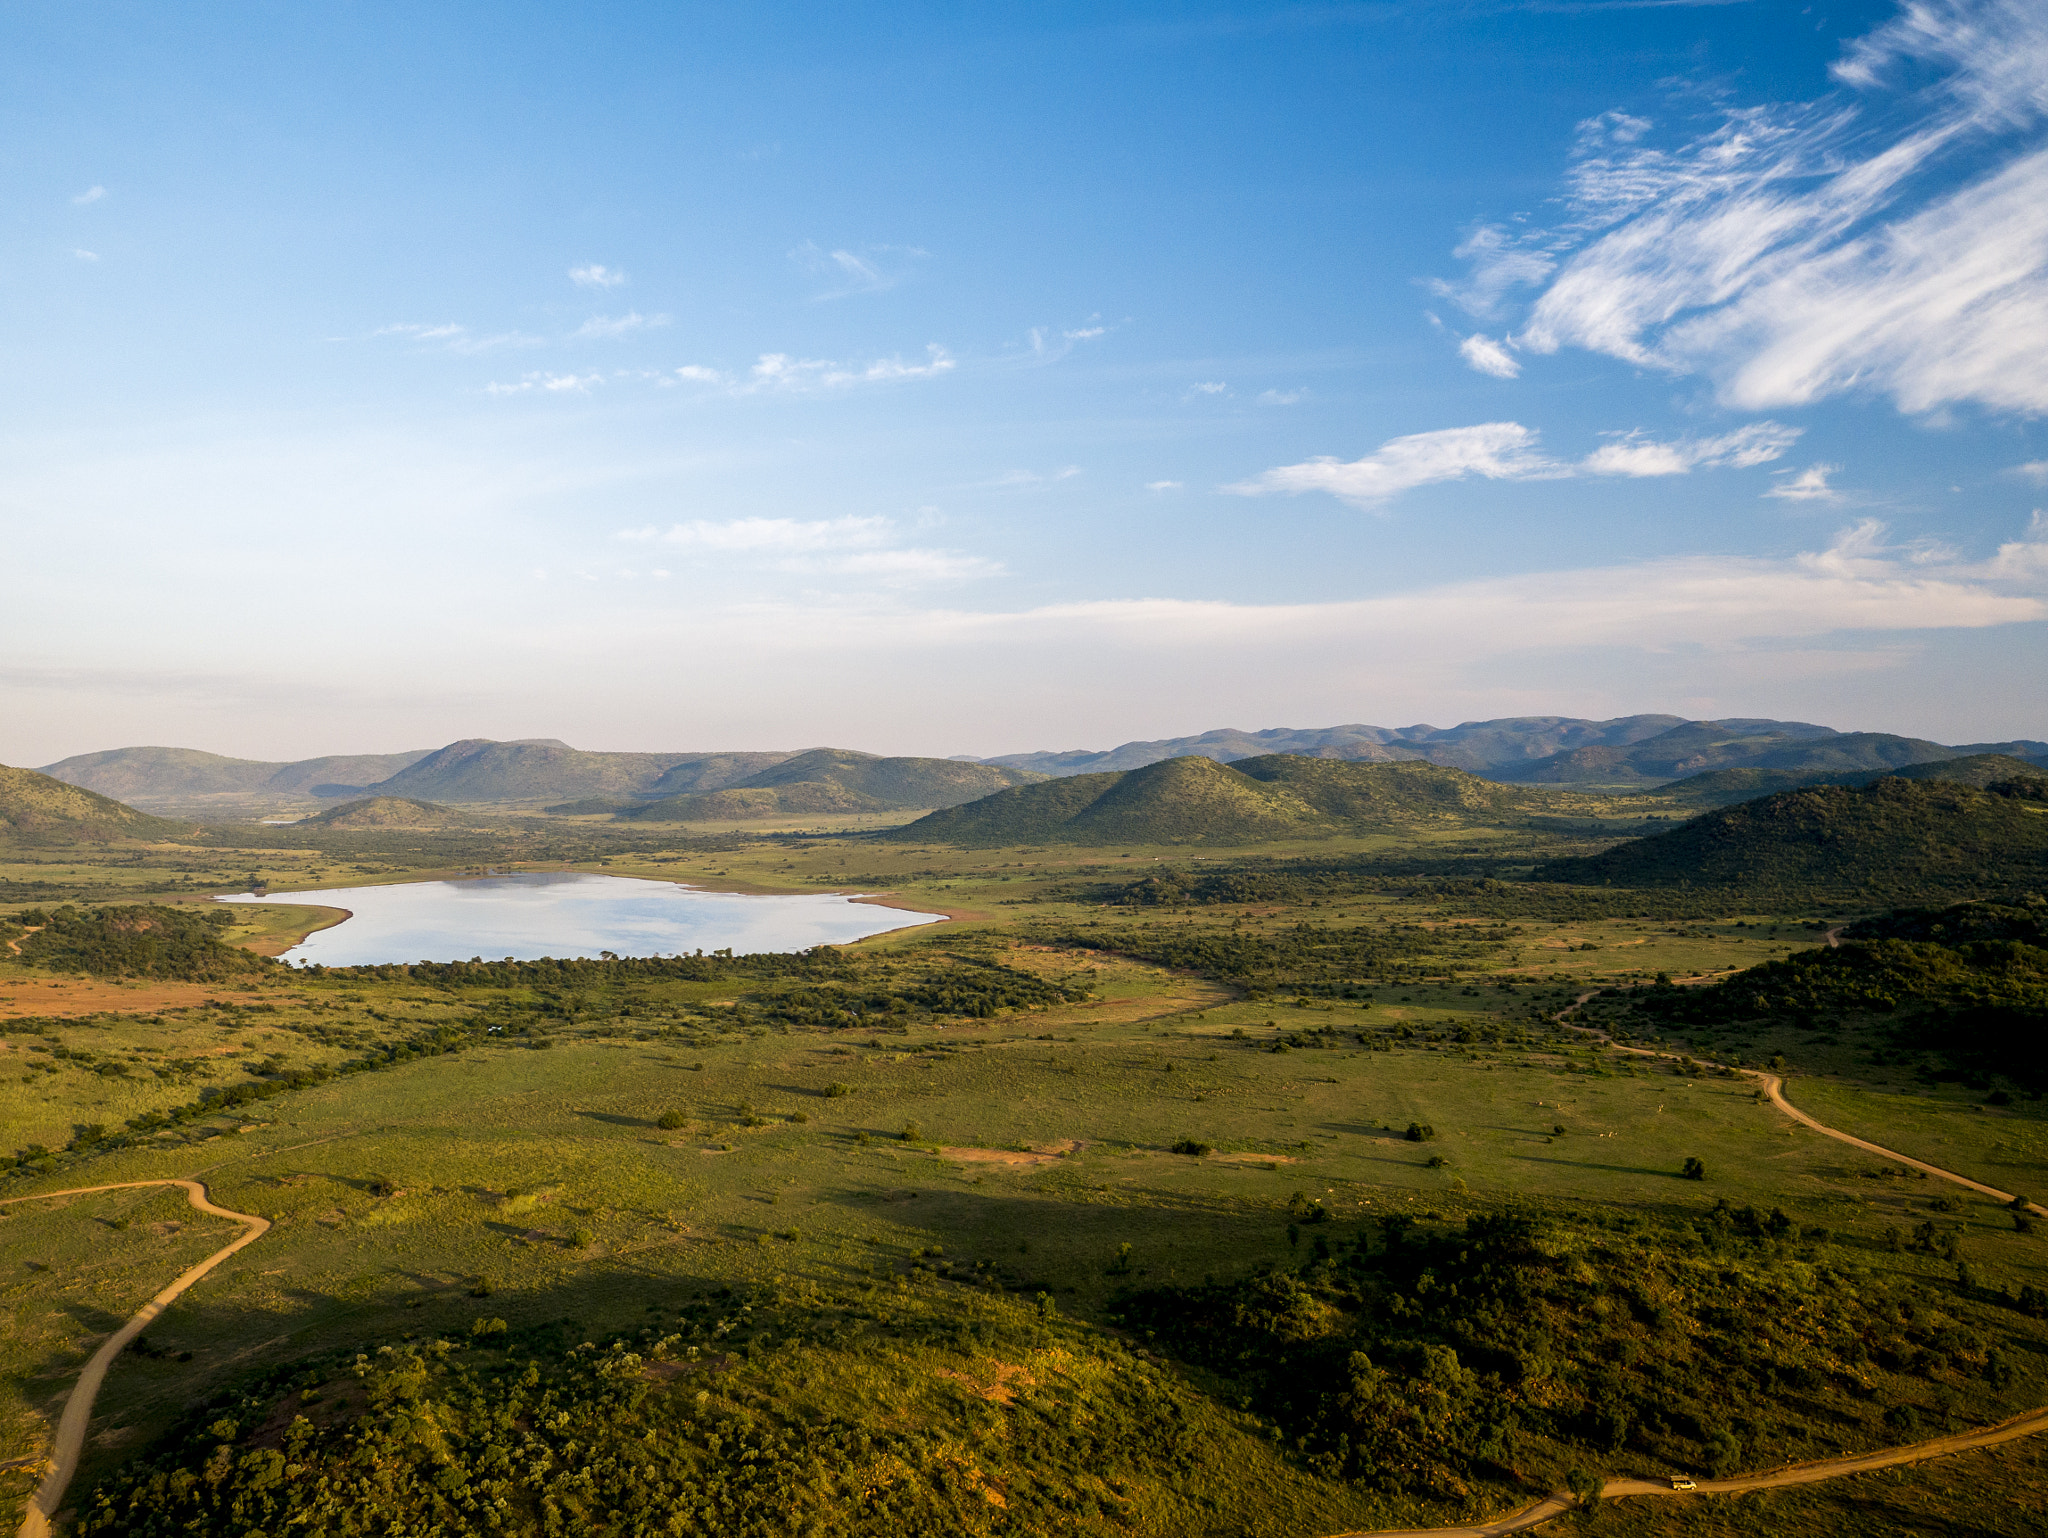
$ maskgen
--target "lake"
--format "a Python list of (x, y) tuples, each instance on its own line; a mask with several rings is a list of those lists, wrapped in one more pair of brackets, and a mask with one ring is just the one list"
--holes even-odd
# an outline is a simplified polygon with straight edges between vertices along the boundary
[(821, 944), (843, 944), (892, 929), (937, 922), (944, 916), (860, 903), (838, 894), (756, 895), (696, 890), (668, 882), (585, 873), (532, 873), (452, 881), (433, 881), (221, 898), (223, 902), (301, 905), (348, 909), (350, 919), (311, 935), (280, 958), (290, 963), (346, 966), (425, 961), (596, 958), (605, 950), (623, 957), (650, 957), (729, 949), (736, 954), (799, 951)]

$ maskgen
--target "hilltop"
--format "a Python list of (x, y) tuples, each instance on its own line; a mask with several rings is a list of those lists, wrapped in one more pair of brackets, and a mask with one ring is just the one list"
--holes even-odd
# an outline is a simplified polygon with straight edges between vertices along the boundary
[(335, 829), (442, 828), (462, 825), (463, 819), (448, 808), (423, 801), (400, 797), (378, 796), (351, 801), (304, 820), (301, 825), (326, 827)]
[(673, 796), (638, 805), (605, 807), (586, 804), (548, 808), (552, 811), (611, 809), (624, 821), (739, 821), (773, 816), (873, 812), (954, 806), (1041, 778), (1024, 770), (943, 759), (880, 756), (829, 748), (798, 753), (729, 786), (704, 793)]
[(15, 842), (105, 841), (130, 838), (161, 838), (190, 832), (189, 825), (151, 816), (118, 801), (31, 770), (0, 766), (0, 837)]
[(1864, 785), (1887, 776), (1916, 780), (1941, 779), (1981, 788), (2003, 781), (2048, 776), (2048, 770), (2039, 762), (2001, 753), (1985, 753), (1903, 765), (1896, 768), (1824, 776), (1790, 769), (1736, 768), (1709, 771), (1658, 787), (1646, 793), (1682, 805), (1705, 807), (1723, 806), (1813, 784)]
[(1884, 733), (1842, 733), (1801, 723), (1691, 722), (1626, 747), (1588, 747), (1557, 754), (1500, 776), (1525, 783), (1595, 783), (1614, 786), (1657, 783), (1724, 769), (1755, 769), (1794, 776), (1793, 783), (1815, 783), (1855, 774), (1880, 774), (1917, 764), (1993, 752), (2027, 755), (2044, 751), (2043, 743), (2021, 741), (1956, 747)]
[[(1759, 902), (1794, 890), (1835, 901), (1990, 893), (2048, 881), (2048, 809), (2020, 793), (1994, 793), (1942, 779), (1911, 780), (1889, 775), (1863, 787), (1819, 786), (1784, 792), (1703, 814), (1675, 829), (1622, 844), (1599, 855), (1551, 861), (1533, 872), (1536, 881), (1631, 887), (1716, 887), (1740, 890), (1748, 901)], [(2039, 782), (2027, 779), (2011, 787), (2014, 791)]]
[(1071, 776), (1007, 790), (963, 806), (941, 811), (876, 837), (982, 847), (1043, 842), (1092, 845), (1188, 842), (1235, 844), (1310, 837), (1365, 828), (1471, 825), (1569, 809), (1553, 794), (1496, 784), (1459, 770), (1416, 762), (1372, 763), (1291, 755), (1267, 755), (1226, 765), (1200, 755), (1169, 759), (1131, 771)]

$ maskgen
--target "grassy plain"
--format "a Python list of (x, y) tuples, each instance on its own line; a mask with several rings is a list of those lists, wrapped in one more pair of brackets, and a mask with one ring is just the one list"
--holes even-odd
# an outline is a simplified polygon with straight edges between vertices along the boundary
[[(1088, 1340), (1120, 1340), (1110, 1317), (1121, 1291), (1302, 1265), (1315, 1238), (1369, 1233), (1388, 1214), (1443, 1224), (1502, 1209), (1679, 1223), (1726, 1204), (1783, 1211), (1820, 1263), (1863, 1284), (1953, 1290), (1954, 1264), (1882, 1241), (1929, 1218), (1937, 1189), (1778, 1117), (1743, 1080), (1627, 1059), (1550, 1028), (1546, 1016), (1594, 986), (1649, 977), (1706, 978), (1818, 942), (1821, 913), (1485, 919), (1402, 881), (1309, 901), (1142, 908), (1120, 890), (1150, 873), (1245, 857), (1346, 856), (1501, 870), (1585, 843), (1581, 833), (1388, 836), (1189, 855), (1183, 848), (959, 850), (837, 838), (718, 838), (571, 828), (494, 851), (474, 838), (343, 838), (29, 855), (0, 867), (6, 908), (65, 892), (120, 901), (261, 877), (273, 892), (468, 870), (577, 867), (741, 890), (864, 890), (967, 917), (849, 949), (947, 967), (968, 956), (1089, 985), (1091, 998), (1029, 1011), (825, 1029), (781, 1025), (746, 1002), (760, 985), (651, 980), (582, 986), (540, 1033), (336, 1078), (101, 1153), (26, 1162), (1, 1194), (196, 1173), (222, 1204), (277, 1225), (174, 1308), (108, 1379), (78, 1489), (87, 1490), (208, 1398), (303, 1358), (469, 1333), (480, 1318), (528, 1329), (563, 1318), (594, 1341), (703, 1296), (877, 1295), (930, 1318), (1045, 1305)], [(405, 978), (292, 976), (180, 1002), (136, 984), (132, 1009), (106, 984), (83, 1016), (51, 1006), (79, 986), (0, 961), (0, 1120), (16, 1150), (61, 1148), (77, 1130), (187, 1103), (206, 1088), (324, 1064), (471, 1017), (496, 995)], [(0, 1459), (29, 1452), (81, 1350), (209, 1243), (177, 1193), (117, 1193), (0, 1210), (0, 1277), (23, 1328), (0, 1349)], [(1431, 1505), (1316, 1476), (1209, 1376), (1189, 1371), (1215, 1454), (1195, 1484), (1212, 1530), (1305, 1533), (1500, 1510), (1513, 1496), (1497, 1486)], [(1466, 958), (1340, 999), (1148, 965), (1116, 950), (1117, 938), (1283, 937), (1301, 927), (1501, 936)], [(1824, 1121), (2007, 1186), (2048, 1163), (2039, 1105), (1974, 1112), (1955, 1095), (1901, 1097), (1842, 1066), (1837, 1077), (1795, 1079), (1792, 1096)], [(1957, 1485), (1945, 1466), (1761, 1498), (1602, 1512), (1593, 1530), (1633, 1533), (1848, 1531), (1874, 1511), (1912, 1532)], [(2048, 1235), (2021, 1233), (1996, 1205), (1967, 1195), (1942, 1213), (1983, 1289), (2048, 1288)], [(2038, 1453), (2024, 1445), (1971, 1457), (1996, 1473), (1971, 1498), (1992, 1533), (2009, 1503), (2048, 1493)], [(1964, 1418), (2044, 1397), (2043, 1343), (2028, 1336), (2006, 1389), (1944, 1388)], [(1847, 1433), (1817, 1418), (1804, 1436), (1746, 1449), (1748, 1467), (1824, 1454)], [(907, 1396), (985, 1361), (922, 1347), (902, 1358)], [(289, 937), (284, 906), (245, 909), (244, 940)], [(1625, 1449), (1584, 1455), (1615, 1475), (1666, 1472)], [(1301, 1231), (1300, 1202), (1321, 1203), (1330, 1226)]]

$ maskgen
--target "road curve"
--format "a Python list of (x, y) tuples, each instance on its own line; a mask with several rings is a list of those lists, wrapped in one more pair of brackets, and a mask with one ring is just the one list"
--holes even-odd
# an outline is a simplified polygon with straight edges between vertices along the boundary
[(67, 1399), (59, 1420), (44, 1479), (30, 1500), (17, 1538), (48, 1538), (50, 1524), (76, 1471), (96, 1397), (112, 1362), (164, 1309), (217, 1266), (267, 1232), (271, 1225), (268, 1219), (219, 1207), (211, 1202), (202, 1183), (183, 1178), (124, 1182), (34, 1194), (0, 1201), (0, 1206), (121, 1189), (172, 1185), (184, 1188), (191, 1206), (201, 1213), (230, 1219), (246, 1225), (243, 1233), (229, 1244), (192, 1267), (157, 1294), (101, 1345), (85, 1366)]

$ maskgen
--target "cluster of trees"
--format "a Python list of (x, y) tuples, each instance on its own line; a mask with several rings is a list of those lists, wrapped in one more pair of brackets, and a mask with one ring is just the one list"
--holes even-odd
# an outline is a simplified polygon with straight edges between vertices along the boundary
[(65, 905), (52, 908), (23, 910), (10, 922), (0, 921), (0, 941), (18, 944), (20, 960), (46, 970), (97, 975), (204, 981), (224, 981), (276, 968), (276, 963), (222, 942), (220, 932), (234, 920), (227, 910), (147, 905), (108, 905), (89, 907)]
[(1627, 1451), (1658, 1467), (1716, 1472), (1801, 1454), (1895, 1442), (1898, 1416), (1976, 1400), (1969, 1414), (1989, 1419), (2039, 1395), (2015, 1377), (2034, 1372), (2041, 1333), (2012, 1300), (1963, 1296), (1950, 1284), (1935, 1298), (1906, 1279), (1835, 1272), (1825, 1251), (1795, 1251), (1803, 1236), (1790, 1217), (1723, 1205), (1691, 1222), (1659, 1230), (1621, 1219), (1627, 1230), (1501, 1213), (1440, 1225), (1393, 1215), (1317, 1247), (1318, 1257), (1299, 1270), (1270, 1269), (1237, 1281), (1132, 1291), (1121, 1299), (1121, 1322), (1227, 1379), (1317, 1468), (1385, 1490), (1450, 1498), (1515, 1471), (1555, 1479), (1574, 1464)]
[(1108, 931), (1074, 930), (1057, 935), (1058, 942), (1075, 948), (1117, 952), (1173, 968), (1193, 971), (1244, 984), (1253, 995), (1281, 988), (1316, 996), (1352, 997), (1372, 982), (1417, 978), (1496, 953), (1509, 935), (1499, 930), (1432, 930), (1419, 925), (1343, 928), (1305, 922), (1268, 933), (1217, 930), (1190, 932), (1142, 925)]
[[(1014, 1532), (1125, 1533), (1134, 1514), (1163, 1530), (1196, 1525), (1219, 1418), (1171, 1374), (1030, 1304), (985, 1296), (973, 1308), (922, 1309), (915, 1294), (896, 1302), (777, 1304), (767, 1296), (710, 1298), (634, 1338), (573, 1345), (569, 1328), (507, 1329), (502, 1319), (478, 1319), (468, 1333), (304, 1368), (202, 1409), (151, 1458), (122, 1467), (80, 1502), (79, 1538), (169, 1538), (169, 1534), (514, 1532), (767, 1538), (822, 1532), (939, 1538)], [(997, 1396), (973, 1389), (991, 1360), (1026, 1365)]]
[(1759, 1023), (1805, 1024), (1847, 1016), (1879, 1019), (1893, 1047), (1931, 1054), (1957, 1075), (2004, 1075), (2033, 1089), (2048, 1087), (2048, 903), (2036, 897), (2013, 903), (1965, 903), (1943, 908), (1898, 909), (1850, 927), (1837, 948), (1816, 948), (1751, 968), (1714, 986), (1678, 988), (1667, 983), (1610, 993), (1605, 1001), (1625, 1006), (1627, 1021), (1640, 1030)]

